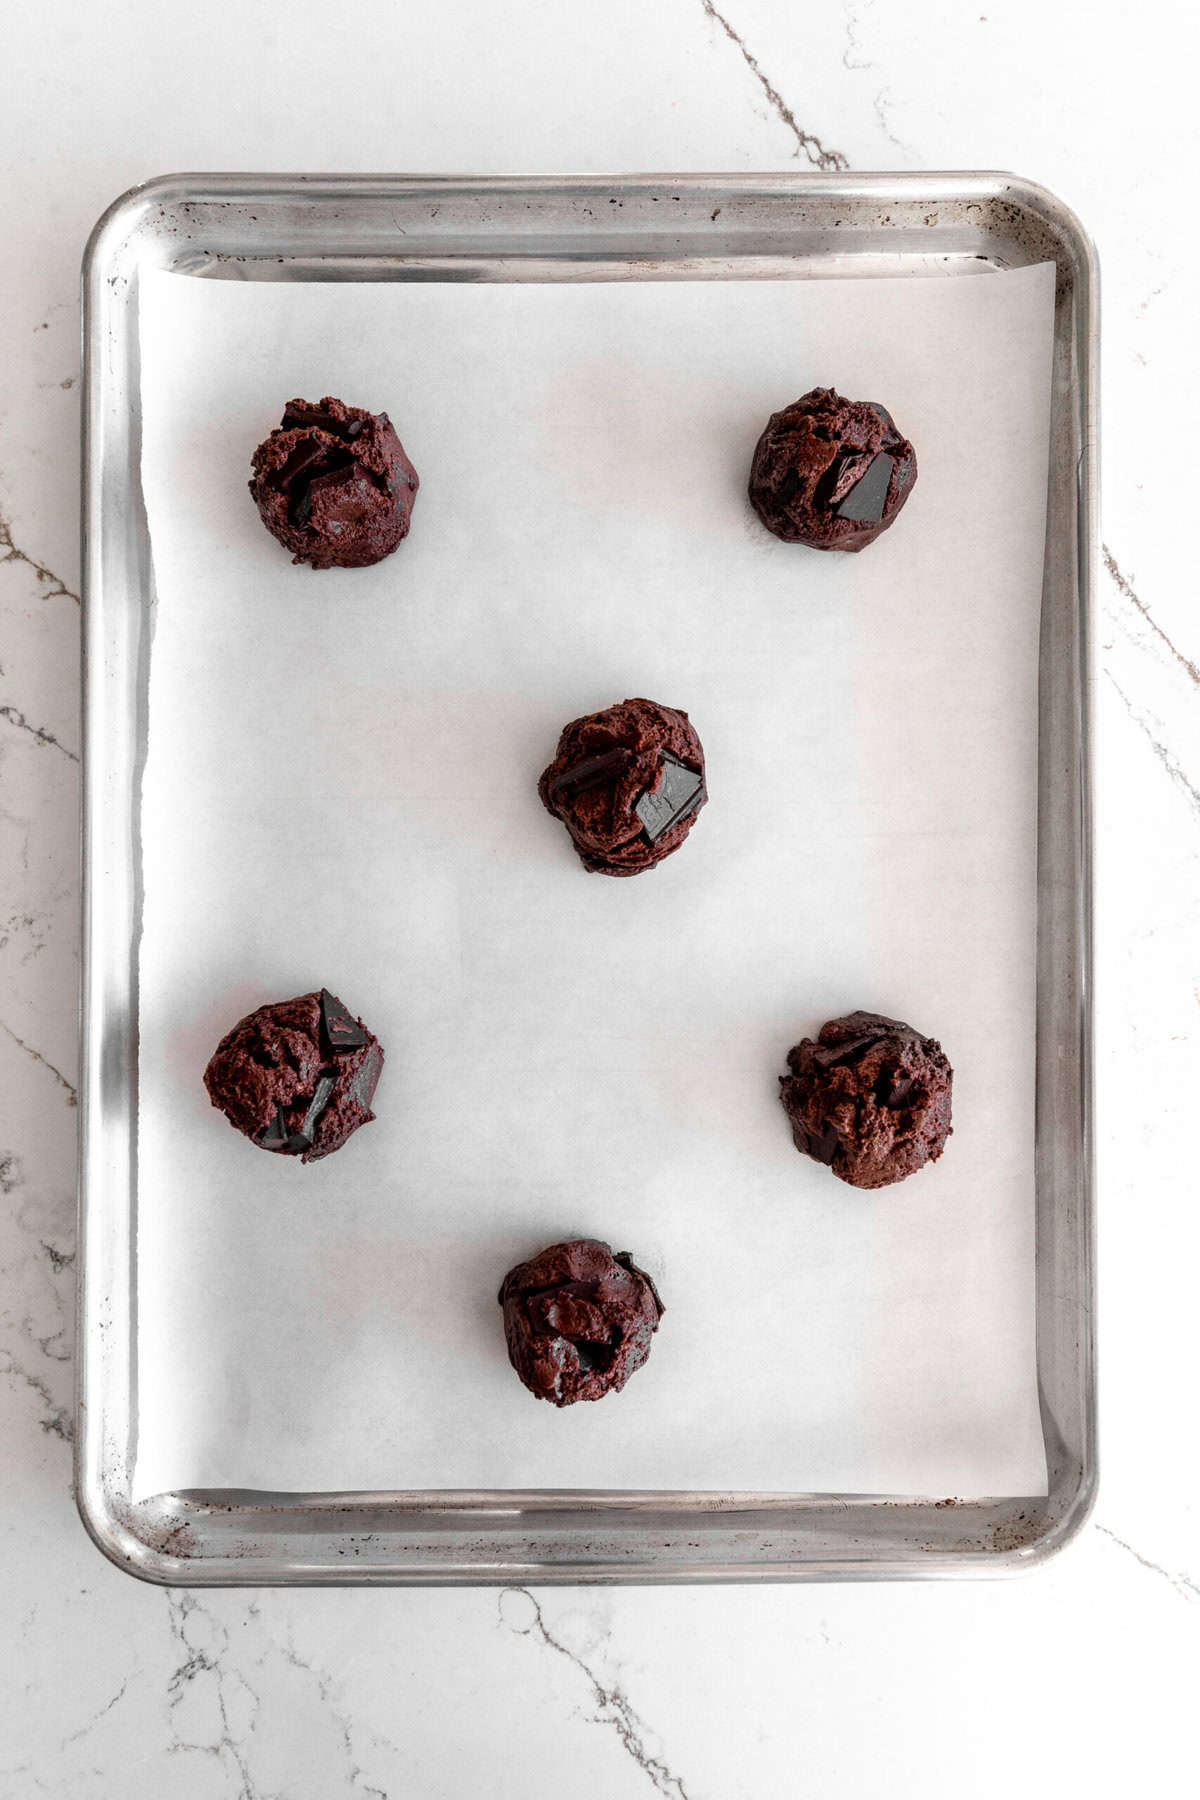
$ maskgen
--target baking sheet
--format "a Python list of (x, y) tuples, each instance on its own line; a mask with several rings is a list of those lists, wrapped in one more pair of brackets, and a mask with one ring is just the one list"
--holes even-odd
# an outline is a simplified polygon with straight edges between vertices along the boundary
[[(1036, 671), (1045, 491), (1053, 270), (1047, 267), (962, 281), (248, 285), (151, 274), (142, 293), (143, 469), (157, 592), (143, 814), (145, 899), (140, 978), (137, 1494), (198, 1485), (284, 1488), (599, 1487), (997, 1495), (1045, 1490), (1033, 1367), (1033, 1125)], [(956, 1070), (955, 1134), (941, 1162), (895, 1190), (859, 1195), (795, 1155), (775, 1091), (789, 1043), (856, 1004), (897, 1014), (942, 1038)], [(245, 487), (250, 452), (290, 395), (334, 392), (390, 411), (422, 477), (411, 538), (387, 564), (354, 574), (293, 568), (260, 527)], [(653, 874), (623, 883), (585, 875), (533, 790), (564, 720), (635, 692), (688, 708), (705, 742), (712, 799), (683, 851)], [(389, 1051), (373, 1124), (334, 1158), (307, 1169), (253, 1152), (208, 1105), (200, 1075), (219, 1034), (252, 1005), (326, 983), (366, 1017)], [(919, 486), (892, 532), (860, 557), (823, 557), (770, 539), (743, 498), (750, 451), (766, 414), (818, 381), (885, 402), (919, 448)], [(555, 1238), (582, 1232), (630, 1249), (659, 1281), (668, 1309), (650, 1361), (619, 1399), (559, 1413), (525, 1395), (506, 1364), (495, 1291), (507, 1266)]]

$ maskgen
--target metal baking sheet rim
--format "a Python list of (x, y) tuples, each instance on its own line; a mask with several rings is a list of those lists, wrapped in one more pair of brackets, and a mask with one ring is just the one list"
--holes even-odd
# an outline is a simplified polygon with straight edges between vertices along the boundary
[[(168, 1585), (638, 1583), (887, 1578), (1005, 1573), (1038, 1566), (1075, 1536), (1091, 1511), (1097, 1485), (1092, 1081), (1091, 706), (1098, 472), (1098, 273), (1094, 248), (1077, 218), (1049, 191), (1012, 175), (975, 172), (846, 175), (796, 174), (516, 177), (175, 174), (120, 196), (94, 227), (83, 261), (83, 956), (75, 1488), (82, 1523), (107, 1557), (136, 1577)], [(136, 1191), (139, 704), (148, 665), (147, 607), (153, 578), (140, 495), (136, 274), (145, 266), (234, 279), (593, 279), (960, 272), (1043, 260), (1058, 264), (1051, 447), (1039, 678), (1037, 1105), (1037, 1371), (1049, 1476), (1047, 1496), (999, 1500), (884, 1496), (597, 1492), (274, 1493), (220, 1490), (131, 1498), (136, 1438)]]

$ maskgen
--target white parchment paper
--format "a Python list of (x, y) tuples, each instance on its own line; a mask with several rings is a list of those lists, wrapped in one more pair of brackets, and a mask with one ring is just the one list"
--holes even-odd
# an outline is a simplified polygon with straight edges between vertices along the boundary
[[(648, 283), (270, 285), (147, 276), (143, 304), (144, 479), (157, 589), (144, 795), (145, 915), (141, 959), (138, 1273), (139, 1493), (203, 1484), (280, 1488), (605, 1487), (1000, 1495), (1045, 1491), (1034, 1377), (1033, 1186), (1036, 666), (1044, 530), (1053, 270), (964, 279)], [(859, 1194), (795, 1153), (776, 1090), (788, 1047), (831, 1015), (857, 1006), (900, 1016), (941, 1039), (955, 1068), (954, 1135), (941, 1162), (891, 1190)], [(390, 412), (422, 478), (410, 539), (382, 566), (352, 573), (298, 569), (261, 528), (246, 488), (251, 452), (291, 396), (331, 393)], [(633, 881), (586, 875), (534, 790), (564, 721), (632, 694), (688, 709), (705, 743), (711, 800), (681, 854)], [(201, 1073), (218, 1037), (252, 1006), (326, 984), (368, 1019), (388, 1051), (373, 1126), (311, 1168), (254, 1151), (208, 1104)], [(744, 499), (750, 453), (767, 414), (818, 383), (885, 403), (919, 450), (920, 481), (896, 526), (862, 555), (821, 555), (774, 541)], [(667, 1308), (650, 1361), (619, 1398), (557, 1412), (526, 1394), (507, 1365), (495, 1292), (507, 1267), (553, 1240), (583, 1233), (631, 1250), (658, 1280)]]

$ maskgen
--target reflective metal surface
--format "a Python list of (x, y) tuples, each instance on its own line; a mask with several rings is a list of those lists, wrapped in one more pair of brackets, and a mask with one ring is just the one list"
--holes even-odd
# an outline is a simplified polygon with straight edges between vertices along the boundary
[[(1097, 274), (1093, 250), (1077, 219), (1042, 188), (999, 174), (786, 175), (518, 178), (184, 175), (153, 181), (118, 200), (94, 229), (84, 263), (84, 971), (76, 1490), (85, 1525), (112, 1560), (143, 1578), (180, 1584), (699, 1581), (982, 1574), (1033, 1566), (1065, 1542), (1085, 1519), (1096, 1486), (1091, 1081), (1090, 703), (1097, 474)], [(138, 947), (141, 903), (139, 796), (143, 760), (153, 572), (140, 488), (139, 274), (164, 267), (207, 279), (493, 281), (794, 278), (957, 273), (970, 263), (1008, 268), (1049, 259), (1058, 265), (1048, 521), (1040, 646), (1037, 1067), (1037, 1368), (1049, 1477), (1048, 1496), (953, 1503), (895, 1496), (585, 1492), (274, 1493), (222, 1490), (131, 1498), (139, 1412), (136, 1349)]]

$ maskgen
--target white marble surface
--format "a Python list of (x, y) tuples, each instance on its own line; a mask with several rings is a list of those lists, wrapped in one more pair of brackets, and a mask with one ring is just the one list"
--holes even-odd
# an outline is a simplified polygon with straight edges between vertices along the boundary
[[(0, 116), (5, 272), (0, 292), (0, 1586), (0, 1795), (105, 1800), (381, 1796), (722, 1800), (836, 1792), (852, 1797), (1186, 1791), (1194, 1779), (1193, 1700), (1200, 1612), (1192, 1295), (1200, 1210), (1194, 1151), (1200, 1032), (1200, 620), (1191, 547), (1199, 370), (1184, 308), (1195, 303), (1193, 11), (1180, 0), (1076, 8), (1059, 1), (839, 0), (806, 9), (789, 0), (481, 0), (346, 7), (217, 0), (205, 7), (2, 0), (5, 100)], [(70, 1495), (76, 1006), (78, 257), (89, 225), (111, 196), (166, 168), (497, 170), (770, 169), (796, 161), (857, 168), (1009, 167), (1047, 183), (1075, 206), (1098, 240), (1105, 278), (1105, 560), (1099, 685), (1103, 1474), (1095, 1520), (1061, 1560), (1022, 1582), (740, 1590), (168, 1593), (137, 1585), (103, 1562), (78, 1527)]]

